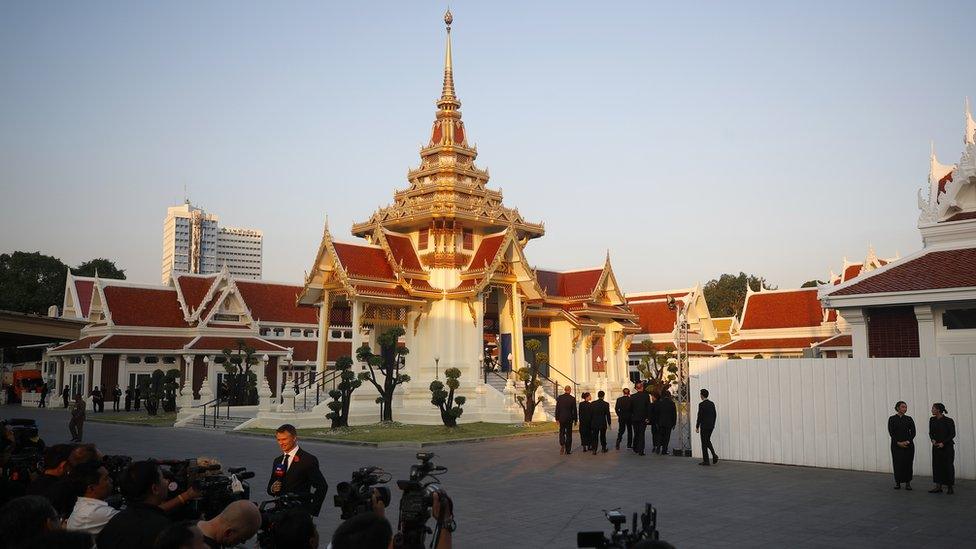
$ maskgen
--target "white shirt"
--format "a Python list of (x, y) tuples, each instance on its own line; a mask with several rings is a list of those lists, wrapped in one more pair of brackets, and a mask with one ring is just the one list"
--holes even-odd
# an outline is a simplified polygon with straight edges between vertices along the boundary
[(294, 448), (290, 451), (283, 454), (284, 456), (288, 456), (286, 471), (292, 464), (296, 455), (299, 450), (299, 446), (296, 444)]
[(78, 497), (75, 505), (66, 523), (66, 529), (71, 530), (83, 531), (94, 535), (99, 533), (111, 518), (120, 512), (108, 505), (105, 501), (101, 500), (84, 497)]

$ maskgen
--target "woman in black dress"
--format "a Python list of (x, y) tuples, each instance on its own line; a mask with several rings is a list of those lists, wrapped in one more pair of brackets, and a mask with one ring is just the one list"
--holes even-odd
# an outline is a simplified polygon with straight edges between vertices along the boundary
[(912, 417), (906, 415), (908, 407), (904, 401), (899, 401), (895, 406), (896, 413), (888, 418), (888, 429), (891, 440), (891, 450), (895, 483), (894, 489), (900, 489), (903, 482), (906, 490), (912, 490), (911, 483), (913, 475), (914, 447), (913, 440), (916, 434), (916, 428)]
[(591, 450), (591, 428), (590, 393), (585, 391), (581, 396), (582, 399), (578, 408), (579, 428), (583, 451)]
[(946, 416), (947, 411), (943, 403), (934, 403), (932, 407), (932, 416), (929, 423), (929, 434), (932, 445), (932, 456), (933, 478), (935, 486), (929, 493), (941, 493), (943, 485), (947, 487), (946, 494), (953, 494), (954, 476), (954, 444), (955, 428), (953, 420)]

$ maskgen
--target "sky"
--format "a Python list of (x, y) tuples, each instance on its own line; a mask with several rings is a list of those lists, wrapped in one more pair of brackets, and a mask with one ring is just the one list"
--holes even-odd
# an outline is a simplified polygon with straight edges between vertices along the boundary
[[(478, 144), (478, 166), (490, 169), (490, 183), (529, 221), (545, 223), (546, 236), (530, 243), (525, 254), (537, 267), (570, 269), (601, 265), (608, 249), (618, 281), (627, 292), (692, 286), (727, 272), (752, 272), (785, 289), (841, 269), (843, 258), (860, 261), (872, 245), (881, 258), (918, 250), (916, 191), (927, 184), (930, 140), (944, 163), (956, 163), (962, 150), (964, 99), (976, 95), (971, 38), (976, 2), (525, 2), (454, 0), (452, 37), (455, 81), (470, 142)], [(73, 265), (97, 256), (114, 260), (132, 280), (158, 284), (165, 208), (188, 199), (220, 217), (221, 225), (260, 228), (264, 234), (264, 279), (299, 283), (314, 259), (326, 218), (336, 239), (353, 242), (349, 227), (391, 201), (428, 137), (443, 76), (444, 2), (273, 2), (11, 1), (0, 3), (0, 252), (42, 251)]]

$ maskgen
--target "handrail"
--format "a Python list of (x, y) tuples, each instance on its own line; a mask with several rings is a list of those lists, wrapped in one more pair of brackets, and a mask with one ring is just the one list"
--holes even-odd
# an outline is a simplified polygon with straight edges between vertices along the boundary
[[(323, 387), (331, 382), (333, 391), (336, 387), (336, 380), (341, 376), (342, 370), (327, 370), (320, 375), (316, 372), (312, 372), (308, 380), (299, 386), (299, 392), (303, 397), (303, 406), (307, 411), (309, 392), (314, 384), (315, 389), (315, 403), (313, 406), (320, 404), (322, 397), (322, 391)], [(279, 395), (279, 401), (283, 401), (283, 388)], [(328, 394), (327, 390), (324, 394)]]
[(207, 427), (207, 407), (212, 405), (213, 413), (213, 423), (212, 428), (217, 429), (217, 420), (219, 416), (219, 410), (221, 402), (226, 402), (227, 413), (226, 417), (230, 418), (230, 401), (228, 398), (221, 396), (204, 403), (192, 406), (190, 408), (203, 408), (202, 419), (203, 417), (203, 427)]
[[(573, 385), (573, 394), (579, 396), (579, 384), (572, 378), (561, 371), (557, 368), (550, 364), (549, 363), (548, 368), (550, 373), (554, 371)], [(544, 374), (543, 375), (540, 368), (539, 375), (553, 384), (553, 396), (558, 398), (560, 384), (549, 375)]]

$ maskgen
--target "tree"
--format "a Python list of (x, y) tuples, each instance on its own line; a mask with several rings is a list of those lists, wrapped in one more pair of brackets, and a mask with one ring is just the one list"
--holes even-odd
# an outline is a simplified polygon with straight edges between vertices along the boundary
[[(409, 375), (401, 374), (402, 360), (410, 351), (405, 347), (398, 345), (398, 340), (405, 332), (402, 327), (396, 326), (380, 334), (377, 338), (380, 349), (380, 355), (374, 354), (365, 342), (357, 351), (357, 359), (366, 363), (368, 367), (368, 372), (361, 372), (358, 377), (360, 381), (369, 381), (376, 389), (379, 394), (376, 400), (382, 407), (382, 422), (392, 422), (392, 404), (394, 392), (397, 386), (410, 381)], [(379, 379), (378, 374), (382, 374), (383, 380)]]
[(165, 388), (166, 374), (160, 369), (155, 369), (148, 378), (143, 378), (140, 383), (140, 390), (141, 394), (145, 400), (145, 408), (149, 416), (154, 416), (158, 414), (159, 402), (165, 397)]
[(176, 399), (179, 386), (178, 379), (181, 378), (179, 369), (172, 368), (166, 371), (163, 381), (162, 389), (164, 394), (163, 405), (164, 412), (174, 412), (176, 409)]
[(329, 395), (333, 400), (327, 404), (330, 411), (325, 418), (332, 420), (332, 429), (343, 427), (348, 427), (349, 410), (353, 391), (362, 385), (362, 380), (358, 379), (352, 370), (353, 362), (350, 356), (342, 356), (337, 359), (335, 365), (340, 381), (336, 388), (330, 391)]
[(60, 259), (37, 252), (26, 252), (16, 251), (11, 254), (0, 254), (0, 309), (42, 315), (46, 315), (50, 305), (60, 305), (63, 301), (63, 294), (66, 280), (67, 266)]
[(737, 275), (729, 274), (722, 274), (719, 278), (708, 281), (703, 288), (704, 295), (711, 315), (716, 317), (739, 316), (742, 311), (748, 287), (755, 291), (762, 289), (772, 290), (777, 288), (768, 284), (763, 277), (742, 272)]
[(815, 287), (826, 284), (826, 282), (815, 279), (804, 282), (801, 286), (801, 288)]
[(117, 268), (114, 262), (103, 258), (97, 258), (82, 263), (71, 270), (75, 276), (82, 276), (93, 277), (97, 274), (99, 278), (126, 280), (125, 270)]
[(525, 349), (532, 357), (529, 363), (529, 367), (522, 367), (516, 371), (516, 377), (523, 385), (520, 389), (521, 394), (516, 396), (516, 401), (523, 410), (525, 422), (531, 422), (537, 405), (543, 400), (542, 396), (536, 396), (538, 387), (543, 383), (540, 374), (539, 366), (548, 362), (548, 355), (544, 352), (540, 352), (541, 342), (535, 339), (525, 341)]
[(678, 367), (674, 361), (675, 357), (670, 351), (659, 352), (654, 349), (653, 344), (650, 340), (645, 340), (642, 344), (642, 348), (647, 353), (641, 360), (637, 368), (644, 380), (649, 380), (645, 389), (652, 393), (659, 394), (677, 380)]
[(457, 368), (449, 368), (444, 372), (447, 379), (446, 384), (449, 391), (444, 390), (445, 384), (438, 380), (432, 381), (429, 387), (432, 394), (431, 403), (439, 409), (443, 423), (448, 427), (456, 427), (458, 418), (464, 413), (462, 407), (466, 401), (466, 397), (462, 396), (454, 396), (456, 391), (459, 386), (459, 378), (461, 375), (461, 370)]
[(257, 376), (250, 368), (258, 363), (258, 357), (254, 349), (247, 346), (244, 341), (239, 339), (236, 350), (224, 349), (222, 352), (224, 360), (223, 365), (226, 373), (224, 377), (225, 385), (223, 396), (227, 398), (230, 405), (251, 405), (257, 403), (257, 392), (256, 388)]

